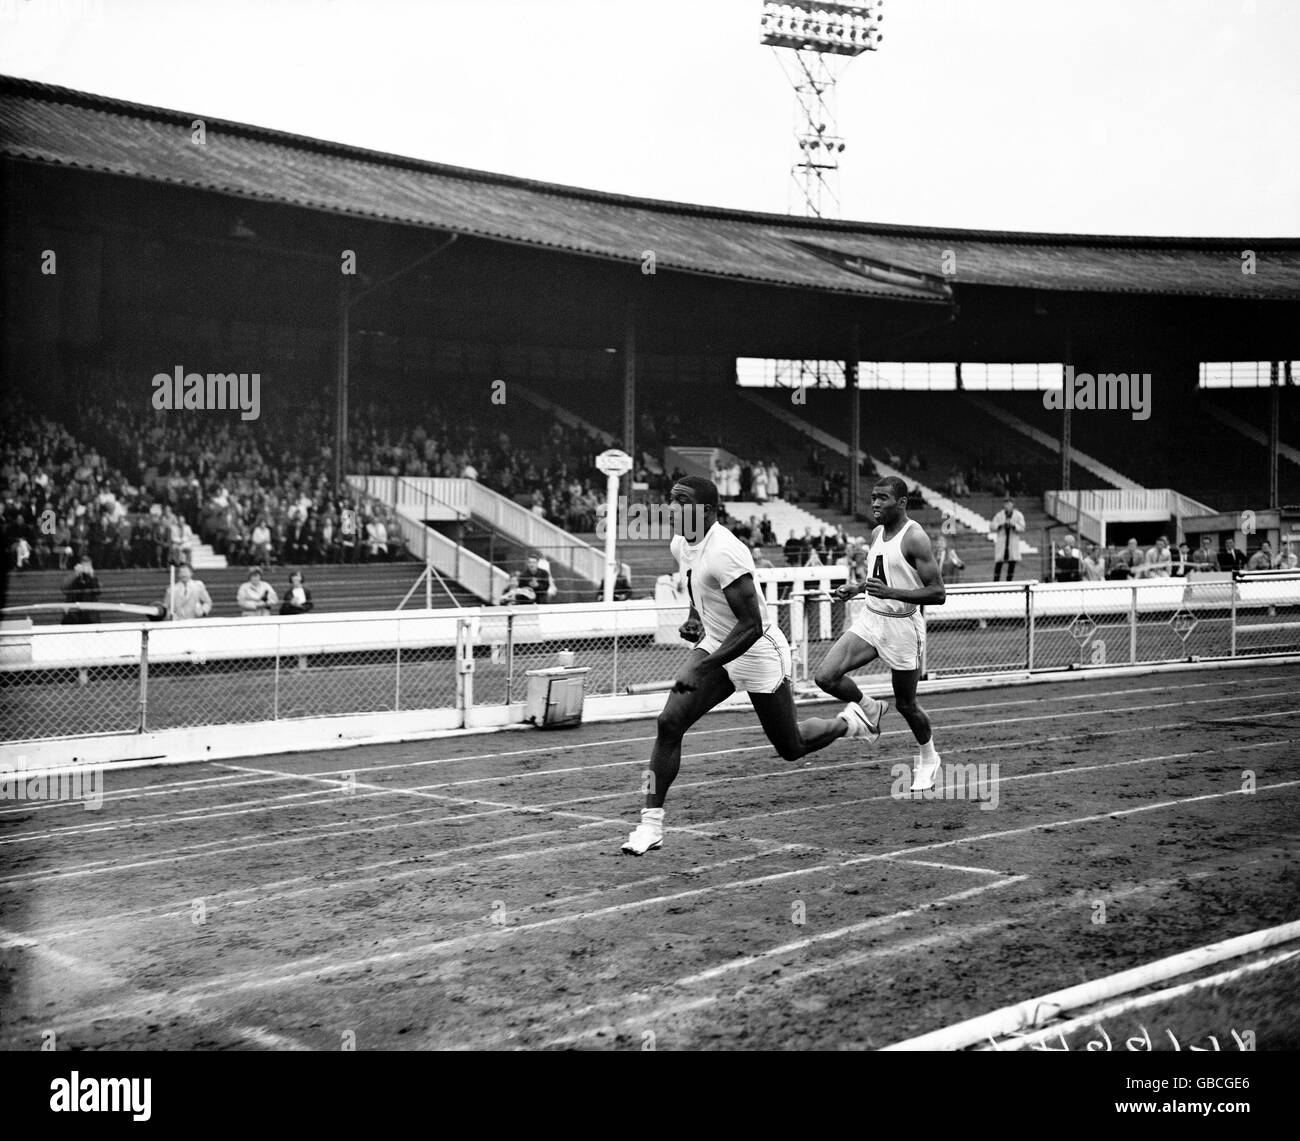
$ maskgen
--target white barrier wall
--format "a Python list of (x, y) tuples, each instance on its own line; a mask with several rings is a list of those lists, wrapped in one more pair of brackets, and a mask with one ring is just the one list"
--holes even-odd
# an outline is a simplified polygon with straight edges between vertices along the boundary
[[(471, 641), (477, 645), (505, 644), (507, 612), (513, 615), (513, 639), (518, 643), (649, 634), (678, 645), (676, 630), (686, 616), (687, 599), (661, 580), (654, 600), (503, 608), (491, 607), (197, 620), (177, 622), (36, 627), (20, 635), (31, 656), (6, 653), (0, 670), (134, 665), (141, 660), (142, 632), (147, 632), (149, 662), (194, 662), (294, 656), (456, 646), (458, 621), (468, 621)], [(1179, 610), (1221, 610), (1231, 605), (1233, 584), (1213, 576), (1202, 581), (1194, 577), (1119, 582), (949, 586), (945, 605), (925, 608), (927, 624), (932, 630), (953, 623), (1025, 616), (1031, 590), (1035, 618), (1143, 614)], [(1237, 610), (1246, 611), (1300, 605), (1300, 576), (1237, 582)], [(766, 598), (775, 603), (782, 582), (805, 583), (806, 593), (830, 591), (847, 577), (846, 568), (830, 566), (815, 578), (797, 567), (758, 572)], [(832, 603), (822, 600), (804, 604), (809, 639), (816, 640), (830, 636)]]

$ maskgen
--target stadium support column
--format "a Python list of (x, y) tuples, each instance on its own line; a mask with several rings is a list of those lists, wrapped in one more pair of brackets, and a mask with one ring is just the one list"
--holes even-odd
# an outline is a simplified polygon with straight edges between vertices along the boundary
[(859, 497), (860, 406), (859, 371), (860, 343), (860, 326), (855, 322), (851, 328), (849, 356), (845, 363), (845, 382), (849, 397), (850, 437), (849, 446), (848, 495), (847, 509), (849, 516), (856, 516)]
[(1273, 360), (1270, 364), (1270, 416), (1268, 461), (1269, 465), (1269, 496), (1268, 507), (1280, 508), (1279, 477), (1279, 362)]
[[(1068, 403), (1062, 413), (1062, 420), (1060, 450), (1061, 454), (1061, 476), (1060, 491), (1070, 491), (1071, 447), (1071, 410)], [(1073, 349), (1072, 323), (1067, 312), (1065, 327), (1065, 349), (1063, 366), (1062, 385), (1063, 391), (1066, 381), (1066, 370), (1075, 364)]]
[(636, 331), (636, 315), (634, 306), (629, 303), (626, 307), (624, 315), (623, 370), (623, 394), (624, 398), (623, 421), (623, 448), (634, 460), (633, 472), (628, 476), (633, 479), (636, 467), (635, 430)]
[(338, 318), (338, 358), (336, 402), (334, 477), (336, 494), (342, 484), (344, 472), (348, 416), (349, 319), (350, 303), (348, 275), (342, 274), (340, 284)]
[(1061, 448), (1061, 490), (1070, 491), (1071, 447), (1071, 409), (1067, 406), (1062, 413)]

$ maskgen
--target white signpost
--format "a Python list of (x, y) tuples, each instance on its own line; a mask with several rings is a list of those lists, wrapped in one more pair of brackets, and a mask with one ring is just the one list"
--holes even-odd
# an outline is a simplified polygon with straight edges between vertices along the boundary
[(619, 478), (633, 469), (633, 458), (619, 449), (609, 449), (597, 456), (595, 463), (597, 468), (607, 476), (607, 502), (605, 546), (606, 565), (603, 596), (605, 603), (612, 601), (616, 570), (616, 541), (619, 524), (618, 507), (618, 496)]

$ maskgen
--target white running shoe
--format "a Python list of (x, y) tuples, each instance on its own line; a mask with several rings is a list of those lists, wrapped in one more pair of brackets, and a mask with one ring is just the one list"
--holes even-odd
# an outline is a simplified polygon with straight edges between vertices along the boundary
[(936, 752), (933, 762), (927, 762), (919, 756), (914, 759), (913, 778), (911, 786), (911, 792), (931, 790), (935, 783), (935, 778), (941, 766), (941, 759)]
[(662, 844), (662, 827), (656, 828), (641, 822), (630, 834), (627, 840), (622, 847), (622, 853), (639, 856), (651, 850), (660, 848)]
[(883, 717), (890, 707), (889, 700), (878, 700), (864, 696), (861, 704), (867, 720), (869, 741), (873, 744), (879, 740), (881, 733), (881, 724)]
[[(837, 716), (844, 720), (849, 728), (845, 736), (865, 738), (874, 745), (881, 737), (880, 721), (888, 706), (888, 702), (876, 702), (870, 698), (864, 698), (862, 704), (849, 702)], [(867, 709), (865, 702), (871, 702), (874, 707), (874, 721)]]

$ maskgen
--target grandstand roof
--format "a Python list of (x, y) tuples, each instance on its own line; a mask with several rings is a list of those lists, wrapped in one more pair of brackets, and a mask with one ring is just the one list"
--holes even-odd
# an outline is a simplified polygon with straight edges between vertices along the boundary
[[(470, 235), (495, 241), (635, 264), (653, 249), (658, 269), (864, 298), (948, 304), (956, 284), (1056, 291), (1266, 300), (1300, 300), (1300, 238), (1165, 238), (980, 231), (807, 219), (637, 198), (443, 165), (167, 109), (150, 107), (10, 77), (0, 77), (0, 153), (14, 159), (194, 188), (243, 198)], [(196, 117), (204, 121), (207, 145), (195, 146), (190, 133)], [(1255, 273), (1242, 273), (1242, 251), (1255, 250)], [(955, 261), (955, 275), (943, 274), (948, 250)]]

